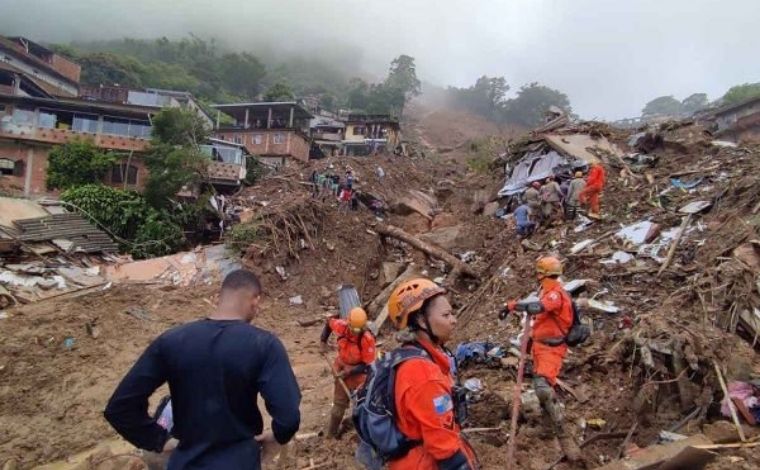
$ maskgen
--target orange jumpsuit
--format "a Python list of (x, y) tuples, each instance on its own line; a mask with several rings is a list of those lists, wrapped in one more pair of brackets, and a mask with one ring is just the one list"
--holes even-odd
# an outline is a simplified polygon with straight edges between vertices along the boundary
[(454, 380), (451, 374), (450, 357), (443, 351), (430, 343), (421, 341), (420, 345), (425, 349), (432, 359), (422, 358), (410, 359), (399, 366), (396, 374), (395, 391), (395, 403), (398, 429), (409, 439), (422, 441), (421, 445), (414, 447), (403, 457), (389, 462), (389, 470), (437, 470), (439, 461), (454, 458), (459, 453), (468, 461), (472, 469), (477, 469), (477, 461), (473, 450), (460, 433), (460, 425), (455, 421), (452, 391)]
[(535, 316), (531, 335), (532, 341), (531, 353), (533, 358), (534, 374), (545, 377), (550, 384), (554, 386), (560, 371), (564, 357), (567, 351), (567, 345), (551, 346), (543, 343), (544, 340), (563, 338), (569, 331), (573, 321), (572, 300), (568, 293), (564, 290), (558, 280), (544, 277), (539, 297), (545, 311)]
[[(366, 330), (359, 335), (354, 334), (349, 327), (346, 320), (335, 318), (330, 318), (329, 323), (330, 330), (337, 335), (338, 354), (334, 362), (334, 368), (337, 373), (348, 372), (359, 364), (370, 365), (375, 359), (376, 352), (375, 337)], [(355, 390), (366, 380), (366, 373), (350, 375), (343, 379), (349, 390)], [(339, 383), (336, 380), (335, 399), (345, 399), (346, 404), (349, 400)]]
[(600, 214), (600, 195), (606, 181), (606, 176), (604, 168), (599, 164), (594, 164), (591, 168), (588, 175), (585, 188), (580, 192), (579, 199), (582, 204), (588, 203), (590, 207), (590, 212), (596, 214)]

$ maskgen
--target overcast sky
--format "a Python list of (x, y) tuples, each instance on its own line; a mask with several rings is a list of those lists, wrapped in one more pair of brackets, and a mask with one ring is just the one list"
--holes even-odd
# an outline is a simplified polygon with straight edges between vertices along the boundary
[(441, 85), (469, 86), (480, 75), (504, 75), (513, 89), (534, 80), (568, 93), (575, 111), (585, 118), (614, 119), (638, 115), (645, 102), (657, 96), (671, 94), (680, 99), (694, 92), (705, 92), (714, 100), (734, 84), (760, 81), (760, 26), (760, 0), (325, 0), (0, 0), (0, 34), (25, 35), (40, 41), (61, 41), (126, 37), (180, 37), (189, 33), (220, 38), (255, 54), (262, 41), (294, 51), (333, 47), (337, 42), (356, 48), (357, 74), (383, 76), (391, 59), (404, 52), (416, 58), (419, 78)]

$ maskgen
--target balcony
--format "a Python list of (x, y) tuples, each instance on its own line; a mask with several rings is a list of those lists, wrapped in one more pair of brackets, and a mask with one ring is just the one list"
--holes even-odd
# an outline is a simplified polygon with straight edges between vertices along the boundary
[(0, 137), (32, 141), (51, 144), (64, 144), (76, 139), (82, 139), (91, 140), (97, 147), (105, 149), (133, 151), (145, 151), (150, 144), (149, 140), (143, 138), (74, 131), (69, 129), (21, 126), (4, 120), (0, 125)]
[(342, 134), (340, 133), (321, 131), (314, 131), (312, 134), (313, 139), (318, 140), (322, 140), (339, 142), (344, 139), (342, 139)]

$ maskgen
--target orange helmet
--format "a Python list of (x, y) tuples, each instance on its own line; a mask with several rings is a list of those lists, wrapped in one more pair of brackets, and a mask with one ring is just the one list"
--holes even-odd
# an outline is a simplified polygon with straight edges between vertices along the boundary
[(420, 309), (425, 301), (440, 294), (444, 294), (448, 291), (442, 287), (428, 279), (422, 278), (415, 278), (401, 283), (393, 292), (389, 298), (388, 303), (388, 310), (389, 318), (396, 328), (400, 330), (406, 328), (409, 314)]
[(562, 266), (561, 261), (557, 258), (553, 256), (546, 256), (539, 258), (536, 264), (536, 269), (537, 273), (546, 276), (558, 276), (562, 274)]
[(367, 322), (367, 316), (366, 312), (363, 308), (359, 307), (355, 307), (351, 309), (347, 317), (348, 325), (351, 329), (358, 332), (366, 326)]

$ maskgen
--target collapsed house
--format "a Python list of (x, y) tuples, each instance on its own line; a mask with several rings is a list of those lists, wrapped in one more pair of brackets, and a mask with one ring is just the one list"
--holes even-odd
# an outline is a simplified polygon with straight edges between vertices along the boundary
[(622, 156), (621, 151), (603, 136), (593, 135), (582, 126), (569, 127), (564, 124), (563, 116), (559, 116), (561, 128), (554, 128), (555, 122), (553, 121), (539, 129), (552, 128), (552, 133), (540, 134), (528, 140), (516, 153), (517, 161), (512, 165), (509, 161), (505, 167), (505, 172), (508, 176), (502, 188), (498, 193), (498, 197), (509, 197), (520, 194), (532, 183), (536, 181), (542, 181), (550, 176), (555, 176), (561, 179), (571, 178), (573, 172), (580, 170), (586, 170), (589, 165), (601, 162), (602, 157), (607, 155)]

